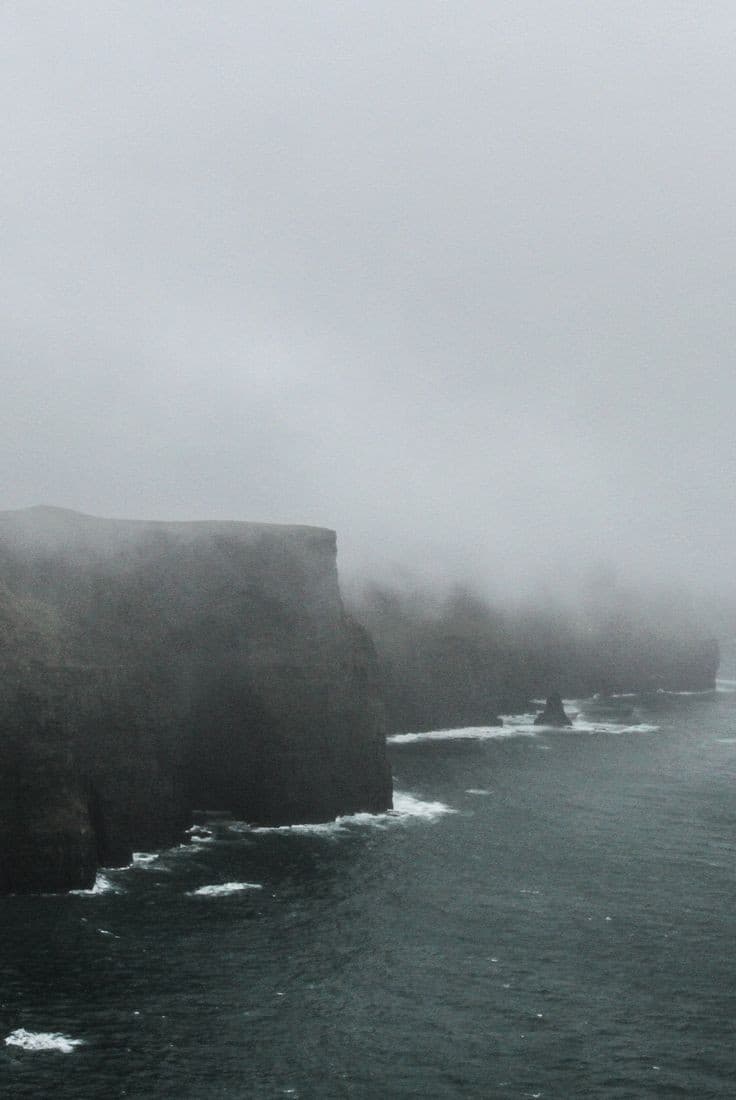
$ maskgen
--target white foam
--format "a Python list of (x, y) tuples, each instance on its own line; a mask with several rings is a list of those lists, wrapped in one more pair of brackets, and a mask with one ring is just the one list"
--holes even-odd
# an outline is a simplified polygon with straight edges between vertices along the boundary
[(349, 831), (352, 827), (367, 826), (382, 828), (413, 819), (436, 820), (442, 816), (457, 813), (454, 809), (439, 801), (425, 801), (410, 793), (395, 790), (393, 797), (393, 809), (381, 813), (373, 814), (365, 812), (341, 816), (329, 822), (253, 828), (252, 833), (302, 834), (334, 838)]
[(344, 815), (327, 822), (297, 824), (278, 826), (262, 826), (254, 827), (251, 831), (258, 834), (273, 833), (277, 834), (310, 835), (326, 837), (335, 837), (339, 834), (347, 832), (350, 826), (370, 825), (380, 823), (386, 818), (386, 814), (357, 813), (352, 815)]
[(280, 826), (262, 826), (253, 828), (252, 832), (262, 834), (267, 833), (322, 836), (327, 837), (334, 837), (338, 834), (346, 832), (346, 827), (353, 824), (371, 823), (375, 820), (374, 815), (366, 813), (339, 817), (329, 822), (297, 824)]
[(507, 730), (526, 732), (535, 732), (537, 728), (534, 724), (538, 711), (513, 714), (501, 715), (504, 725)]
[(262, 885), (258, 883), (240, 882), (227, 882), (227, 883), (203, 886), (193, 891), (187, 892), (188, 896), (218, 897), (231, 895), (237, 893), (247, 890), (258, 890), (262, 889)]
[(659, 689), (657, 694), (671, 696), (711, 696), (713, 693), (713, 689), (709, 689), (691, 690), (687, 691), (683, 690), (673, 690)]
[(661, 726), (644, 723), (625, 724), (617, 722), (600, 722), (576, 719), (573, 726), (566, 729), (570, 732), (597, 733), (619, 734), (626, 733), (647, 733), (660, 731)]
[(565, 701), (565, 707), (573, 725), (564, 727), (548, 726), (538, 726), (534, 724), (535, 715), (531, 714), (513, 715), (503, 716), (504, 724), (508, 725), (510, 733), (523, 734), (534, 736), (540, 733), (547, 735), (551, 733), (607, 733), (611, 734), (632, 733), (646, 733), (659, 731), (660, 726), (639, 722), (623, 722), (586, 719), (574, 710), (575, 701)]
[(123, 893), (122, 888), (113, 882), (102, 873), (98, 872), (93, 886), (88, 889), (71, 890), (69, 894), (80, 896), (97, 896), (109, 893)]
[(132, 857), (132, 862), (131, 866), (140, 867), (144, 867), (160, 859), (160, 853), (133, 852)]
[(465, 791), (466, 794), (477, 796), (486, 796), (490, 794), (490, 791), (486, 789), (470, 788)]
[(83, 1044), (83, 1040), (73, 1039), (60, 1033), (32, 1032), (20, 1027), (9, 1034), (5, 1039), (5, 1045), (10, 1046), (15, 1046), (28, 1051), (54, 1051), (64, 1053), (70, 1053), (77, 1047)]
[[(118, 876), (121, 872), (137, 871), (152, 871), (158, 873), (170, 873), (172, 868), (164, 862), (162, 858), (166, 854), (170, 855), (178, 849), (170, 849), (165, 851), (149, 853), (145, 852), (133, 852), (131, 863), (119, 867), (111, 868)], [(124, 892), (121, 886), (113, 886), (113, 891)], [(190, 848), (187, 843), (184, 848)]]
[(462, 740), (485, 741), (507, 739), (517, 737), (535, 738), (541, 733), (606, 733), (611, 734), (656, 732), (661, 728), (657, 725), (631, 722), (626, 724), (619, 722), (587, 720), (574, 711), (575, 700), (564, 702), (574, 724), (568, 727), (543, 726), (535, 725), (535, 713), (528, 713), (502, 716), (504, 725), (500, 727), (468, 727), (392, 735), (386, 739), (389, 744), (404, 744)]
[[(581, 701), (574, 699), (564, 699), (563, 704), (573, 726), (564, 727), (535, 725), (535, 720), (538, 712), (502, 715), (503, 726), (498, 727), (478, 726), (395, 734), (387, 738), (387, 744), (396, 745), (450, 741), (486, 741), (501, 740), (519, 737), (537, 738), (539, 734), (560, 733), (600, 733), (611, 734), (634, 733), (651, 733), (660, 731), (661, 726), (639, 721), (610, 721), (587, 719), (580, 712)], [(710, 694), (696, 692), (678, 694)], [(730, 681), (736, 688), (736, 681)]]
[(133, 852), (131, 863), (115, 869), (117, 871), (126, 871), (134, 869), (142, 870), (150, 868), (153, 863), (160, 859), (160, 853)]
[(446, 804), (439, 801), (425, 801), (407, 792), (395, 791), (393, 799), (393, 810), (388, 812), (385, 816), (390, 818), (407, 819), (417, 818), (425, 820), (433, 820), (448, 814), (453, 814), (458, 812)]
[(485, 740), (502, 739), (522, 735), (532, 735), (534, 731), (516, 726), (510, 727), (505, 725), (490, 727), (485, 726), (435, 730), (422, 732), (397, 734), (387, 737), (387, 744), (404, 744), (454, 740)]

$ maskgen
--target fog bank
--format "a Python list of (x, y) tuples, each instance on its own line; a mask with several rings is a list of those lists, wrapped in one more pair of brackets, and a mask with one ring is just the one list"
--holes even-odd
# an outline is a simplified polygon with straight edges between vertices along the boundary
[(612, 567), (625, 582), (733, 592), (730, 565), (736, 545), (733, 324), (734, 39), (736, 12), (731, 4), (518, 2), (258, 4), (225, 0), (210, 11), (197, 4), (39, 3), (6, 6), (2, 16), (5, 168), (0, 184), (6, 228), (0, 307), (4, 336), (0, 419), (1, 509), (50, 503), (100, 515), (171, 519), (230, 519), (323, 525), (338, 529), (342, 575), (466, 582), (492, 593), (581, 586), (590, 570)]

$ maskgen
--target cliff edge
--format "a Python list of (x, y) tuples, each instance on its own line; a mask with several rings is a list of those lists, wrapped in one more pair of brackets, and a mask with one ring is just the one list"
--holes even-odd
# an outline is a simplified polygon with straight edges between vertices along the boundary
[(253, 823), (274, 825), (329, 820), (340, 814), (383, 811), (391, 806), (391, 782), (374, 650), (366, 633), (345, 614), (338, 586), (335, 533), (319, 528), (226, 522), (154, 522), (99, 519), (53, 507), (0, 513), (0, 892), (90, 886), (98, 866), (129, 862), (133, 850), (174, 843), (196, 809), (220, 809)]

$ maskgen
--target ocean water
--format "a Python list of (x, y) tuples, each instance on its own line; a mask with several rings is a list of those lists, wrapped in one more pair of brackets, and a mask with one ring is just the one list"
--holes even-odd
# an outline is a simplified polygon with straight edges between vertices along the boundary
[(708, 696), (660, 696), (639, 707), (625, 726), (578, 720), (573, 731), (534, 730), (530, 716), (515, 716), (504, 729), (477, 729), (391, 739), (397, 812), (341, 819), (329, 825), (257, 830), (226, 824), (181, 849), (138, 855), (130, 868), (105, 870), (92, 891), (72, 895), (0, 898), (0, 1096), (86, 1100), (114, 1097), (201, 1100), (292, 1097), (314, 1100), (350, 1098), (734, 1098), (736, 1088), (736, 683)]

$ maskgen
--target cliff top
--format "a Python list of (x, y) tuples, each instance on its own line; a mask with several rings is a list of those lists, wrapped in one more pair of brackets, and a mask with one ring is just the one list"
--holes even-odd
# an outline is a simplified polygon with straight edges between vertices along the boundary
[(150, 659), (170, 648), (217, 655), (256, 646), (263, 656), (279, 646), (296, 662), (295, 650), (314, 648), (314, 631), (339, 622), (344, 613), (338, 586), (335, 533), (329, 529), (226, 521), (187, 522), (103, 519), (59, 508), (40, 507), (0, 513), (0, 587), (6, 595), (6, 614), (0, 599), (0, 660), (11, 661), (28, 653), (53, 664), (57, 653), (63, 653), (63, 662), (112, 666), (141, 658), (144, 649)]
[(52, 551), (72, 551), (78, 548), (93, 549), (99, 553), (117, 552), (122, 543), (131, 543), (147, 537), (164, 536), (183, 543), (209, 536), (228, 536), (242, 542), (263, 541), (304, 545), (328, 545), (335, 550), (337, 533), (331, 529), (305, 525), (291, 525), (225, 520), (202, 520), (188, 521), (104, 518), (54, 506), (39, 505), (24, 509), (0, 511), (0, 536), (24, 547)]

